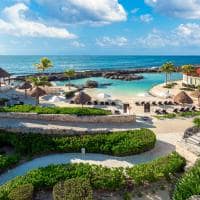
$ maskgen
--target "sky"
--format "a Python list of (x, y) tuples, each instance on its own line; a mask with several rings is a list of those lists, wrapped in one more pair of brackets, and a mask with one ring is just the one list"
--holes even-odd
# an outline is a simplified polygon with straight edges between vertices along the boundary
[(9, 0), (0, 0), (0, 55), (200, 55), (200, 0), (108, 0)]

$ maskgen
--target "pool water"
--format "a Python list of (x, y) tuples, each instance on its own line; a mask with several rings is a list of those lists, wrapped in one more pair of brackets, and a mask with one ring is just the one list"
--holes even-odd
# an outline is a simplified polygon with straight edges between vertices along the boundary
[[(165, 74), (159, 73), (145, 73), (141, 75), (145, 76), (143, 77), (145, 78), (141, 80), (129, 81), (116, 80), (108, 79), (100, 77), (85, 78), (81, 79), (73, 80), (70, 82), (77, 85), (83, 85), (85, 84), (87, 80), (92, 80), (96, 81), (100, 84), (111, 83), (112, 85), (104, 87), (100, 87), (96, 89), (95, 90), (99, 93), (105, 93), (113, 95), (124, 96), (141, 95), (148, 92), (155, 85), (163, 83), (165, 80)], [(175, 73), (173, 74), (172, 75), (172, 80), (178, 80), (182, 79), (182, 74), (180, 73)], [(56, 85), (61, 86), (65, 85), (69, 81), (64, 81), (60, 82), (56, 82)]]

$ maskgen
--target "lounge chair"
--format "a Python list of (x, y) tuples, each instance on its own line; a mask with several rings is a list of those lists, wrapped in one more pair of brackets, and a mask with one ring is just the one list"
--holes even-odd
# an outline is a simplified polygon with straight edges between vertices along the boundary
[(164, 114), (168, 114), (169, 113), (165, 110), (162, 110), (163, 115)]
[(121, 114), (119, 110), (116, 110), (115, 109), (114, 114), (119, 115), (117, 114)]
[(110, 105), (109, 102), (105, 102), (105, 105), (108, 106)]
[(101, 101), (100, 104), (101, 105), (105, 105), (105, 102)]
[(87, 105), (92, 105), (92, 102), (88, 101), (90, 102), (87, 102)]
[(137, 106), (140, 106), (140, 103), (139, 102), (135, 102), (136, 107)]
[(157, 104), (154, 100), (152, 103), (153, 106), (156, 106)]
[(190, 110), (190, 108), (188, 107), (186, 108), (185, 108), (184, 112), (189, 112)]
[(178, 111), (181, 112), (185, 112), (185, 110), (186, 109), (182, 108)]
[(173, 111), (173, 113), (178, 113), (178, 109), (176, 107)]
[(159, 100), (158, 105), (162, 105), (164, 104), (160, 101)]
[(191, 111), (196, 111), (196, 107), (194, 105), (191, 109)]
[(142, 107), (145, 103), (145, 101), (142, 101), (141, 103)]
[(111, 102), (112, 107), (113, 106), (116, 106), (116, 102), (112, 101), (114, 102)]
[(72, 100), (68, 103), (73, 104), (74, 104), (74, 101)]
[(94, 106), (95, 105), (98, 105), (98, 101), (93, 101)]

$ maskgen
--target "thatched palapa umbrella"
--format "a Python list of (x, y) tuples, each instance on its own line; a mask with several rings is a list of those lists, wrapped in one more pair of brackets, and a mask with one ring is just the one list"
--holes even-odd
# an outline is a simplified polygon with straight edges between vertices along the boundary
[(36, 98), (36, 103), (38, 106), (39, 102), (39, 98), (42, 96), (46, 95), (46, 94), (45, 90), (44, 90), (39, 87), (34, 88), (31, 92), (31, 96), (35, 98)]
[(184, 104), (192, 104), (193, 102), (192, 98), (189, 96), (183, 91), (181, 92), (174, 97), (174, 101), (177, 103)]
[(32, 88), (32, 86), (29, 82), (25, 82), (18, 88), (21, 90), (25, 90), (25, 97), (27, 97), (27, 90)]
[(75, 97), (74, 100), (75, 103), (80, 104), (83, 106), (83, 104), (85, 104), (90, 101), (91, 101), (91, 97), (87, 94), (83, 92), (79, 92)]
[(199, 98), (200, 94), (200, 90), (195, 90), (195, 91), (191, 93), (191, 96), (195, 98)]
[(10, 76), (10, 74), (6, 71), (4, 69), (0, 68), (0, 88), (1, 86), (1, 78), (6, 79), (4, 78), (9, 78)]

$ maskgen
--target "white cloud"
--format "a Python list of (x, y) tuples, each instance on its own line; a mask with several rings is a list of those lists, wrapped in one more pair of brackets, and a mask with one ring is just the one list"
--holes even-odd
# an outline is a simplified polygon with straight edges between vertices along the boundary
[(139, 10), (139, 8), (135, 8), (131, 10), (131, 14), (136, 14)]
[(148, 23), (152, 21), (153, 21), (153, 19), (152, 15), (148, 14), (145, 14), (140, 16), (140, 20), (143, 22)]
[(74, 41), (70, 44), (73, 46), (79, 48), (81, 48), (85, 47), (85, 44), (78, 41)]
[(200, 0), (145, 0), (146, 4), (147, 4), (155, 9), (156, 11), (166, 15), (178, 17), (188, 19), (200, 19)]
[(173, 30), (171, 31), (166, 32), (162, 32), (157, 30), (154, 30), (145, 36), (138, 39), (136, 43), (143, 46), (143, 47), (154, 48), (166, 47), (173, 46), (178, 46), (182, 47), (187, 46), (199, 47), (200, 45), (200, 24), (194, 23), (187, 23), (185, 24), (181, 24)]
[(127, 14), (123, 7), (118, 1), (119, 0), (61, 0), (57, 1), (47, 0), (33, 0), (37, 3), (44, 9), (46, 9), (49, 16), (47, 16), (47, 17), (53, 18), (65, 23), (81, 23), (102, 24), (107, 24), (115, 22), (125, 21), (127, 18)]
[(16, 36), (20, 36), (41, 37), (59, 38), (64, 39), (72, 39), (76, 37), (74, 34), (69, 33), (69, 31), (63, 28), (59, 28), (51, 26), (48, 26), (42, 23), (26, 19), (25, 13), (30, 9), (24, 4), (22, 3), (18, 3), (10, 7), (6, 7), (3, 11), (2, 14), (4, 18), (0, 18), (0, 33), (2, 33)]
[(101, 46), (102, 47), (116, 46), (120, 47), (125, 46), (129, 43), (128, 42), (127, 38), (123, 37), (114, 37), (116, 38), (106, 37), (106, 36), (102, 38), (96, 40), (97, 45)]

